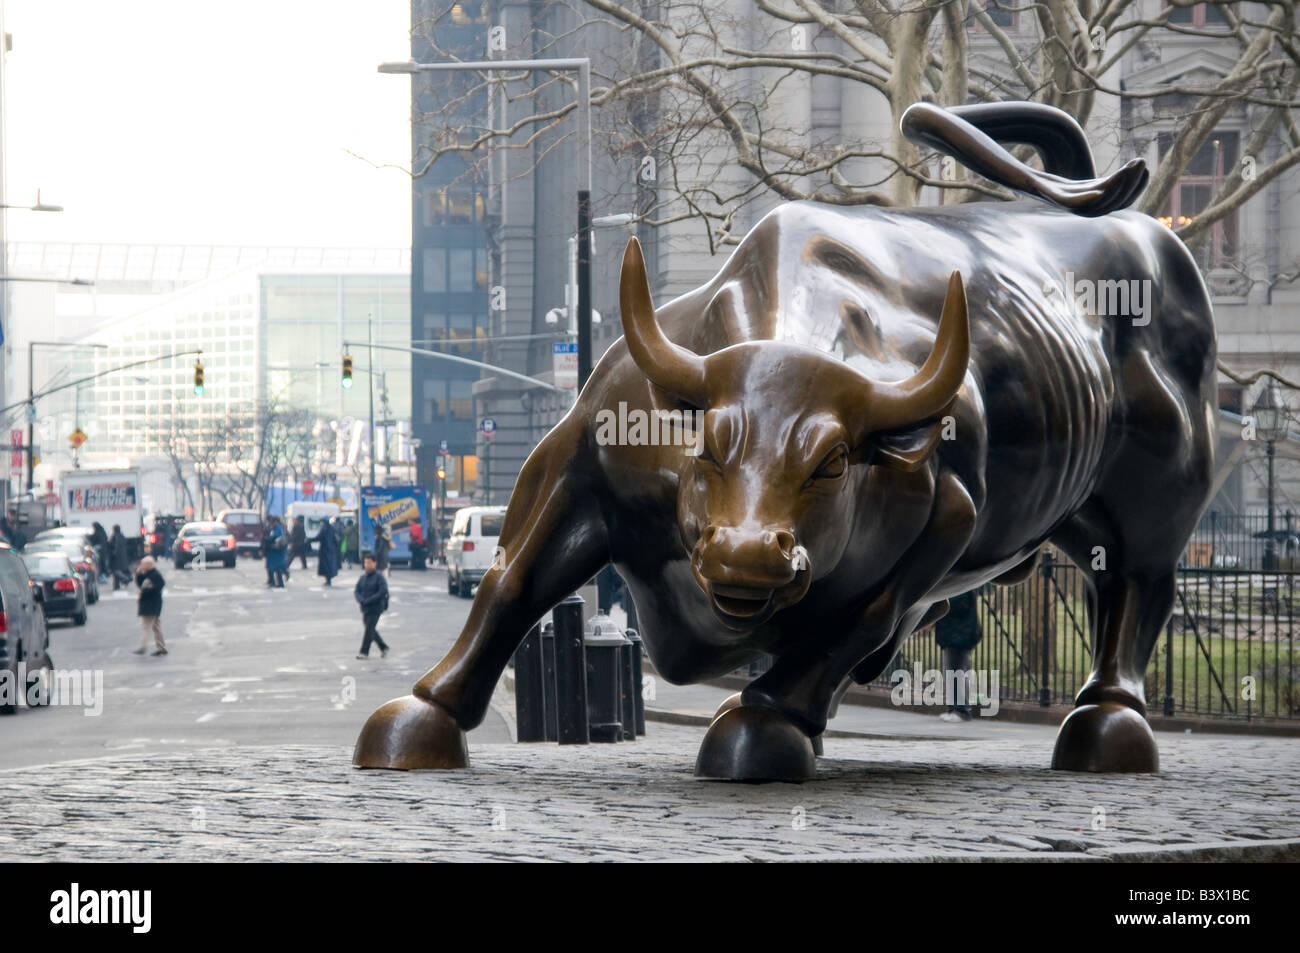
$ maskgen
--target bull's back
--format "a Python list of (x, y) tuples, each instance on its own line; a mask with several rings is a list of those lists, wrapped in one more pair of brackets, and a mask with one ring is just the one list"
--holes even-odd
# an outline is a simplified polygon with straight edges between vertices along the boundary
[(704, 355), (744, 340), (771, 339), (804, 344), (846, 361), (875, 380), (901, 380), (915, 371), (931, 350), (950, 272), (962, 272), (968, 301), (972, 344), (970, 370), (956, 412), (957, 439), (940, 443), (939, 454), (970, 487), (980, 512), (971, 554), (995, 559), (1019, 540), (1041, 540), (1087, 496), (1132, 408), (1126, 402), (1125, 373), (1134, 363), (1156, 367), (1179, 403), (1192, 407), (1213, 369), (1214, 334), (1207, 296), (1193, 261), (1171, 232), (1148, 217), (1130, 211), (1086, 219), (1027, 200), (918, 209), (842, 208), (806, 203), (783, 205), (752, 230), (713, 282), (664, 308), (661, 320), (670, 337)]

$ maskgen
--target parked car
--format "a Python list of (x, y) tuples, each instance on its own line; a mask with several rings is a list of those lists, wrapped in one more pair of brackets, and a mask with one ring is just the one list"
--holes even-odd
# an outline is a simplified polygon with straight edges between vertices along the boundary
[(473, 587), (481, 580), (492, 564), (506, 510), (505, 506), (469, 506), (457, 511), (446, 546), (448, 593), (468, 598), (472, 595)]
[[(39, 678), (49, 679), (52, 668), (46, 619), (41, 607), (44, 596), (43, 589), (32, 581), (20, 555), (10, 547), (0, 545), (0, 670), (8, 670), (7, 679), (12, 690), (0, 694), (0, 714), (12, 714), (17, 710), (18, 690), (27, 698), (27, 688)], [(19, 683), (19, 662), (26, 662), (26, 684)], [(49, 692), (40, 695), (41, 703), (48, 702)]]
[(89, 604), (96, 604), (99, 599), (99, 580), (101, 569), (95, 549), (87, 542), (83, 542), (72, 536), (51, 536), (34, 540), (25, 547), (24, 553), (35, 555), (52, 553), (64, 555), (72, 564), (82, 581), (86, 599)]
[(220, 562), (227, 568), (234, 568), (237, 556), (237, 540), (223, 522), (193, 522), (182, 525), (172, 548), (172, 556), (176, 569), (183, 569), (202, 554), (204, 564)]
[(43, 605), (46, 618), (69, 618), (77, 626), (85, 625), (88, 617), (86, 588), (80, 575), (66, 555), (54, 551), (35, 553), (24, 553), (22, 559), (30, 578), (43, 591)]
[(236, 551), (240, 553), (250, 553), (260, 558), (263, 554), (264, 526), (261, 516), (256, 511), (227, 509), (217, 513), (217, 521), (223, 523), (236, 541)]
[(149, 514), (145, 518), (143, 529), (146, 551), (155, 558), (164, 556), (170, 552), (173, 543), (181, 528), (187, 521), (185, 516)]

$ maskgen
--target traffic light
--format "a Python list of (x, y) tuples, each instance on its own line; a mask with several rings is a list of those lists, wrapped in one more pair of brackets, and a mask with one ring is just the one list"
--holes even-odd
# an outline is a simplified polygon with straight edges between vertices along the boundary
[(446, 471), (444, 467), (440, 467), (436, 470), (436, 474), (439, 480), (446, 480)]
[(349, 355), (344, 355), (342, 361), (342, 375), (341, 386), (345, 389), (351, 388), (353, 381), (353, 358)]
[(205, 390), (204, 383), (204, 367), (200, 362), (196, 361), (194, 368), (194, 393), (199, 396), (203, 395)]

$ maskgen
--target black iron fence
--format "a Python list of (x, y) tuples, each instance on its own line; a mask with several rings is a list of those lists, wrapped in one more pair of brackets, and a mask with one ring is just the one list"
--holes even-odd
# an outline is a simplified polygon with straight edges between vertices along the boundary
[(1203, 515), (1184, 553), (1182, 565), (1189, 568), (1206, 569), (1251, 569), (1300, 571), (1300, 522), (1292, 511), (1274, 512), (1271, 531), (1268, 516), (1260, 514), (1225, 514), (1209, 510)]
[[(1155, 647), (1147, 669), (1145, 690), (1150, 714), (1211, 716), (1231, 719), (1300, 718), (1300, 660), (1297, 656), (1298, 573), (1257, 569), (1182, 568), (1178, 572), (1178, 592), (1173, 613)], [(988, 585), (977, 591), (977, 612), (984, 636), (972, 652), (971, 669), (997, 677), (996, 693), (1000, 702), (1025, 702), (1045, 706), (1068, 706), (1090, 672), (1092, 660), (1091, 612), (1084, 575), (1076, 566), (1048, 552), (1030, 579), (1010, 587)], [(894, 672), (943, 671), (943, 658), (931, 627), (915, 632), (873, 686), (890, 688)]]
[[(1229, 719), (1300, 719), (1300, 658), (1297, 654), (1297, 625), (1300, 606), (1300, 571), (1186, 565), (1178, 570), (1177, 595), (1172, 614), (1148, 662), (1145, 686), (1149, 714), (1170, 716), (1185, 715)], [(1092, 667), (1092, 611), (1083, 572), (1048, 549), (1030, 579), (1012, 586), (987, 585), (976, 591), (977, 613), (983, 636), (970, 655), (978, 689), (1004, 702), (1069, 707)], [(872, 687), (888, 690), (896, 686), (895, 673), (905, 671), (913, 684), (918, 674), (944, 671), (944, 659), (931, 626), (914, 632)], [(735, 673), (752, 678), (767, 670), (772, 659), (765, 657)], [(1239, 531), (1223, 538), (1238, 540), (1254, 539), (1250, 519), (1240, 518)]]

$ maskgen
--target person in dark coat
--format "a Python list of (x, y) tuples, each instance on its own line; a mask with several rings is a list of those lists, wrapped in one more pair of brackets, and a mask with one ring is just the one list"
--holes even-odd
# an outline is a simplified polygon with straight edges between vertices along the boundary
[(315, 539), (318, 546), (318, 574), (325, 578), (324, 586), (328, 587), (332, 586), (332, 580), (339, 572), (341, 563), (340, 546), (341, 542), (337, 526), (337, 518), (333, 518), (324, 524)]
[(369, 658), (369, 650), (372, 643), (377, 644), (381, 651), (381, 657), (387, 657), (389, 648), (377, 632), (377, 622), (381, 614), (387, 609), (388, 599), (388, 590), (387, 583), (382, 573), (378, 571), (376, 557), (371, 553), (366, 553), (363, 562), (365, 572), (359, 577), (354, 590), (354, 596), (359, 605), (365, 626), (362, 646), (356, 658), (363, 659)]
[(359, 529), (355, 520), (349, 519), (344, 534), (344, 549), (349, 566), (357, 566), (360, 562), (359, 539)]
[(410, 537), (410, 569), (419, 571), (426, 570), (425, 562), (427, 555), (424, 530), (418, 517), (410, 525), (409, 531)]
[[(943, 651), (943, 667), (945, 671), (969, 671), (971, 667), (971, 653), (982, 639), (983, 631), (977, 612), (977, 593), (973, 590), (949, 599), (949, 612), (934, 625), (936, 642)], [(945, 720), (970, 720), (972, 716), (969, 704), (958, 704), (955, 698), (949, 700), (948, 711), (939, 717)]]
[(109, 537), (104, 527), (99, 522), (94, 522), (92, 532), (90, 536), (90, 541), (96, 552), (98, 560), (98, 568), (101, 581), (108, 581), (108, 549)]
[(110, 573), (113, 579), (113, 589), (117, 590), (130, 581), (129, 558), (128, 542), (121, 531), (120, 525), (115, 524), (108, 542), (109, 565)]
[(277, 515), (268, 517), (268, 527), (265, 537), (265, 564), (267, 572), (267, 587), (283, 588), (288, 569), (289, 538)]
[(155, 647), (152, 656), (162, 656), (168, 654), (165, 644), (160, 622), (162, 607), (162, 592), (165, 582), (161, 573), (157, 570), (153, 557), (146, 555), (139, 564), (135, 579), (138, 590), (138, 612), (141, 622), (142, 632), (140, 645), (133, 654), (142, 655), (146, 652), (151, 634)]
[(389, 553), (392, 548), (392, 542), (386, 526), (377, 526), (375, 532), (374, 553), (378, 571), (385, 574), (389, 573)]
[(308, 569), (307, 560), (307, 554), (309, 550), (306, 533), (304, 519), (301, 515), (294, 519), (289, 538), (289, 548), (288, 562), (291, 566), (295, 559), (300, 559), (303, 570)]

